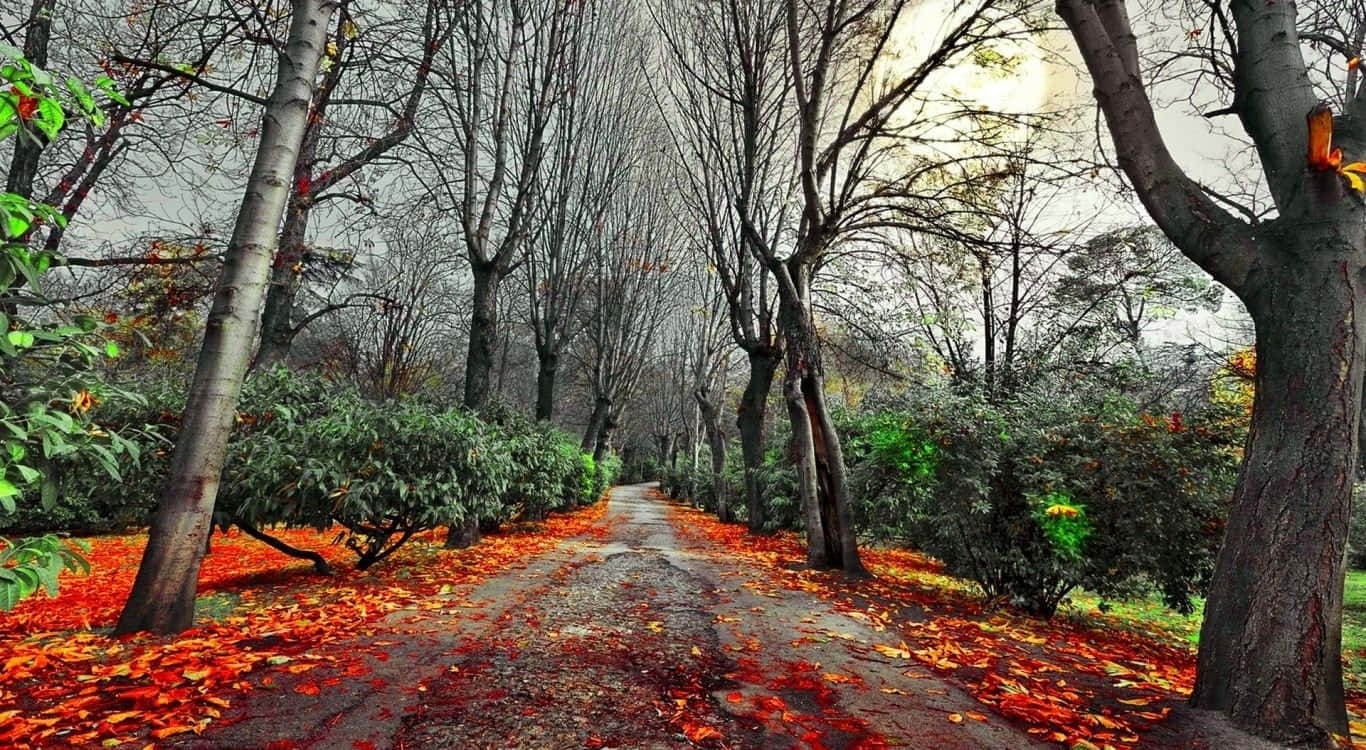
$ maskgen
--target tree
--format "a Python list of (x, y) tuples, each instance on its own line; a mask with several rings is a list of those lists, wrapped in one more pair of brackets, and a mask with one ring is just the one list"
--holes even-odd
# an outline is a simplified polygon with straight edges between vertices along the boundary
[[(413, 132), (436, 54), (450, 33), (438, 1), (428, 1), (420, 33), (412, 40), (403, 25), (412, 23), (405, 15), (387, 25), (373, 18), (378, 29), (369, 29), (369, 18), (354, 18), (347, 9), (328, 42), (325, 70), (317, 88), (294, 176), (262, 319), (261, 344), (252, 367), (265, 369), (284, 360), (302, 326), (320, 317), (310, 313), (299, 324), (292, 319), (306, 267), (320, 260), (307, 245), (309, 222), (315, 208), (329, 201), (345, 201), (365, 208), (374, 201), (356, 181), (357, 174), (405, 142)], [(400, 59), (412, 69), (392, 72), (381, 68), (405, 42), (419, 48), (411, 59)], [(401, 100), (391, 102), (385, 94), (395, 85), (391, 79), (410, 75), (412, 82)], [(372, 96), (352, 88), (338, 89), (346, 75), (378, 89)], [(393, 118), (387, 130), (371, 136), (366, 126), (379, 118)], [(324, 312), (342, 309), (343, 305), (325, 305)]]
[(527, 297), (527, 318), (533, 333), (538, 365), (535, 412), (537, 420), (550, 420), (554, 412), (556, 383), (562, 356), (580, 332), (580, 308), (591, 281), (593, 234), (601, 225), (606, 210), (622, 186), (629, 162), (637, 156), (626, 147), (645, 106), (634, 83), (646, 52), (633, 24), (623, 21), (629, 11), (623, 6), (603, 3), (599, 16), (574, 37), (565, 56), (563, 78), (569, 92), (554, 121), (548, 157), (537, 207), (537, 222), (529, 236), (521, 275)]
[(149, 541), (129, 597), (115, 630), (120, 633), (147, 630), (160, 633), (180, 632), (193, 624), (197, 578), (211, 524), (222, 465), (238, 399), (258, 327), (277, 232), (302, 138), (329, 27), (338, 3), (328, 0), (293, 0), (287, 43), (279, 59), (275, 87), (265, 108), (255, 163), (245, 190), (208, 323), (168, 477), (149, 534)]
[(684, 203), (703, 243), (706, 257), (723, 290), (733, 341), (746, 353), (749, 373), (736, 412), (744, 463), (749, 530), (764, 531), (764, 502), (758, 477), (764, 461), (765, 426), (770, 390), (783, 356), (782, 340), (776, 324), (776, 302), (773, 279), (750, 250), (741, 226), (749, 226), (763, 246), (775, 246), (794, 229), (790, 200), (794, 185), (790, 158), (792, 115), (786, 104), (792, 90), (792, 76), (784, 54), (785, 6), (778, 0), (743, 0), (715, 7), (689, 2), (660, 4), (653, 13), (669, 45), (670, 61), (677, 74), (668, 78), (665, 102), (680, 125), (671, 130)]
[[(657, 334), (668, 312), (670, 293), (679, 275), (680, 224), (674, 218), (675, 205), (670, 201), (668, 167), (660, 158), (645, 158), (630, 167), (627, 185), (605, 214), (597, 242), (593, 280), (593, 304), (585, 313), (585, 339), (578, 354), (588, 375), (593, 405), (580, 449), (600, 460), (605, 456), (624, 409), (639, 386), (657, 342)], [(635, 153), (648, 155), (649, 131), (639, 134)]]
[[(1237, 217), (1177, 164), (1158, 128), (1134, 30), (1124, 4), (1118, 0), (1059, 0), (1057, 7), (1085, 61), (1121, 167), (1147, 211), (1177, 247), (1243, 301), (1256, 326), (1256, 389), (1251, 428), (1202, 624), (1193, 706), (1225, 712), (1239, 725), (1280, 742), (1327, 745), (1347, 730), (1341, 667), (1341, 625), (1345, 545), (1357, 451), (1366, 340), (1366, 297), (1359, 289), (1366, 272), (1366, 212), (1333, 145), (1333, 131), (1349, 155), (1366, 155), (1366, 94), (1354, 69), (1348, 73), (1337, 118), (1316, 90), (1297, 23), (1297, 4), (1236, 0), (1228, 8), (1208, 2), (1210, 36), (1227, 45), (1232, 62), (1231, 107), (1254, 146), (1275, 208), (1274, 218)], [(1343, 44), (1360, 55), (1360, 34)], [(1339, 3), (1334, 16), (1349, 12)]]
[[(951, 17), (904, 72), (883, 70), (881, 61), (897, 29), (918, 20), (905, 0), (828, 0), (812, 5), (786, 0), (785, 45), (794, 84), (787, 104), (796, 127), (792, 135), (797, 157), (797, 227), (788, 253), (764, 240), (749, 223), (743, 225), (748, 247), (776, 280), (779, 324), (785, 343), (786, 367), (784, 390), (798, 463), (799, 490), (807, 528), (807, 561), (814, 567), (834, 566), (856, 574), (865, 573), (857, 551), (840, 440), (825, 399), (820, 339), (813, 311), (812, 282), (829, 250), (842, 242), (905, 223), (893, 214), (906, 211), (921, 179), (937, 171), (948, 157), (915, 159), (911, 146), (944, 122), (957, 122), (969, 131), (994, 118), (987, 111), (965, 109), (928, 115), (927, 82), (986, 43), (1024, 31), (1023, 6), (994, 0), (955, 4)], [(742, 204), (736, 208), (743, 220), (748, 212)]]
[(434, 134), (423, 146), (432, 158), (453, 163), (452, 175), (439, 175), (432, 188), (435, 197), (458, 216), (473, 279), (473, 302), (465, 371), (464, 406), (477, 412), (488, 406), (498, 333), (498, 296), (502, 281), (522, 259), (541, 182), (548, 132), (567, 91), (565, 75), (572, 42), (593, 11), (585, 5), (535, 0), (528, 2), (483, 2), (462, 4), (452, 9), (454, 31), (437, 59), (445, 69), (439, 98), (450, 126), (445, 144)]

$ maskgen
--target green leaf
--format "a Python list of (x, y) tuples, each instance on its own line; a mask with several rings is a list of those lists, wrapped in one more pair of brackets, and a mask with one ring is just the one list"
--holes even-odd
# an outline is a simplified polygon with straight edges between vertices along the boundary
[(106, 342), (105, 347), (105, 354), (111, 359), (119, 357), (120, 352), (118, 344), (114, 341), (111, 340)]
[(7, 332), (6, 341), (13, 346), (19, 348), (27, 348), (32, 346), (35, 341), (35, 337), (29, 331), (21, 330)]
[(18, 471), (23, 482), (27, 483), (31, 483), (37, 480), (41, 477), (41, 473), (31, 467), (20, 464), (13, 464), (12, 467)]
[(65, 121), (65, 115), (60, 104), (51, 98), (41, 98), (39, 102), (38, 112), (33, 121), (34, 125), (45, 134), (50, 142), (56, 140)]

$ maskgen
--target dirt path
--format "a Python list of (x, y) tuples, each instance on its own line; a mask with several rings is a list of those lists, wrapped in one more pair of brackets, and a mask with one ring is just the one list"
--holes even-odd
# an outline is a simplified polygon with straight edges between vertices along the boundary
[[(721, 551), (679, 541), (668, 506), (640, 486), (614, 489), (604, 527), (560, 546), (519, 569), (507, 571), (471, 591), (453, 591), (426, 609), (391, 613), (386, 622), (394, 633), (359, 639), (345, 651), (360, 662), (326, 675), (324, 670), (272, 678), (273, 690), (254, 690), (203, 735), (177, 747), (214, 748), (582, 748), (849, 748), (1020, 749), (1045, 746), (983, 709), (974, 699), (931, 673), (871, 649), (870, 644), (896, 644), (892, 638), (813, 595), (792, 592), (764, 597), (741, 585)], [(300, 691), (303, 680), (324, 689)]]

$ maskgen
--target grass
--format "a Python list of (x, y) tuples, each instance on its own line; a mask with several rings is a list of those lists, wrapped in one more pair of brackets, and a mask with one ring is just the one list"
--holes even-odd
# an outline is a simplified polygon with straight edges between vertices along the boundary
[[(1185, 642), (1193, 648), (1198, 644), (1203, 600), (1196, 600), (1196, 613), (1183, 615), (1167, 607), (1156, 596), (1122, 602), (1106, 602), (1108, 611), (1104, 613), (1097, 611), (1103, 600), (1085, 591), (1071, 595), (1071, 603), (1060, 609), (1059, 617), (1096, 627), (1120, 628), (1170, 642)], [(1366, 570), (1349, 570), (1346, 577), (1343, 614), (1343, 648), (1345, 679), (1349, 689), (1366, 690)]]

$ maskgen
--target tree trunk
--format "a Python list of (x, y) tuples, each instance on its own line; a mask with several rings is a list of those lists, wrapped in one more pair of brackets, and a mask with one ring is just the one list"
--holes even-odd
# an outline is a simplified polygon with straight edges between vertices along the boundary
[(728, 490), (724, 475), (726, 460), (725, 436), (720, 426), (720, 411), (700, 389), (694, 395), (701, 413), (706, 438), (709, 448), (711, 464), (711, 481), (718, 520), (724, 523), (731, 523), (735, 520), (729, 503)]
[[(290, 351), (295, 335), (292, 319), (294, 304), (301, 281), (301, 272), (295, 270), (296, 264), (302, 264), (309, 210), (305, 199), (295, 194), (287, 207), (278, 250), (272, 267), (270, 284), (262, 314), (260, 342), (256, 358), (252, 366), (255, 371), (268, 370), (277, 364), (284, 362)], [(300, 181), (296, 169), (295, 185)]]
[(595, 464), (601, 463), (606, 456), (611, 444), (611, 436), (618, 424), (618, 418), (609, 407), (599, 429), (593, 452)]
[(611, 401), (599, 396), (596, 400), (580, 446), (581, 453), (590, 453), (594, 452), (599, 441), (599, 437), (610, 411)]
[(764, 460), (764, 430), (768, 396), (777, 367), (780, 353), (768, 348), (750, 350), (748, 354), (750, 371), (748, 381), (737, 410), (736, 424), (740, 434), (744, 465), (744, 480), (748, 513), (748, 529), (753, 532), (764, 532), (765, 516), (765, 506), (759, 479)]
[(491, 391), (491, 377), (498, 334), (497, 295), (502, 273), (494, 264), (475, 264), (473, 271), (474, 282), (473, 297), (473, 307), (466, 364), (464, 402), (465, 407), (475, 412), (483, 412), (488, 404)]
[(210, 314), (169, 475), (150, 528), (149, 541), (128, 600), (116, 628), (117, 634), (146, 630), (161, 633), (180, 632), (193, 624), (196, 584), (237, 402), (254, 341), (280, 222), (305, 126), (327, 32), (336, 4), (331, 0), (295, 0), (286, 51), (279, 58), (276, 86), (265, 110), (257, 154), (237, 219)]
[(779, 319), (786, 347), (787, 371), (784, 382), (784, 393), (792, 422), (794, 444), (796, 449), (800, 491), (808, 525), (808, 564), (814, 566), (837, 567), (856, 575), (867, 574), (859, 558), (851, 519), (841, 444), (824, 398), (819, 339), (810, 314), (810, 292), (805, 267), (779, 266), (779, 272), (785, 274), (780, 286)]
[(1256, 389), (1251, 429), (1226, 531), (1206, 605), (1192, 705), (1226, 712), (1236, 723), (1266, 737), (1285, 743), (1327, 743), (1329, 733), (1347, 734), (1341, 666), (1341, 618), (1346, 538), (1358, 441), (1366, 309), (1360, 248), (1366, 246), (1359, 223), (1332, 236), (1303, 230), (1288, 235), (1278, 248), (1281, 264), (1261, 269), (1256, 291), (1245, 296), (1257, 333)]
[(538, 350), (537, 390), (536, 419), (540, 421), (550, 421), (553, 417), (555, 384), (558, 366), (558, 353), (548, 348)]

